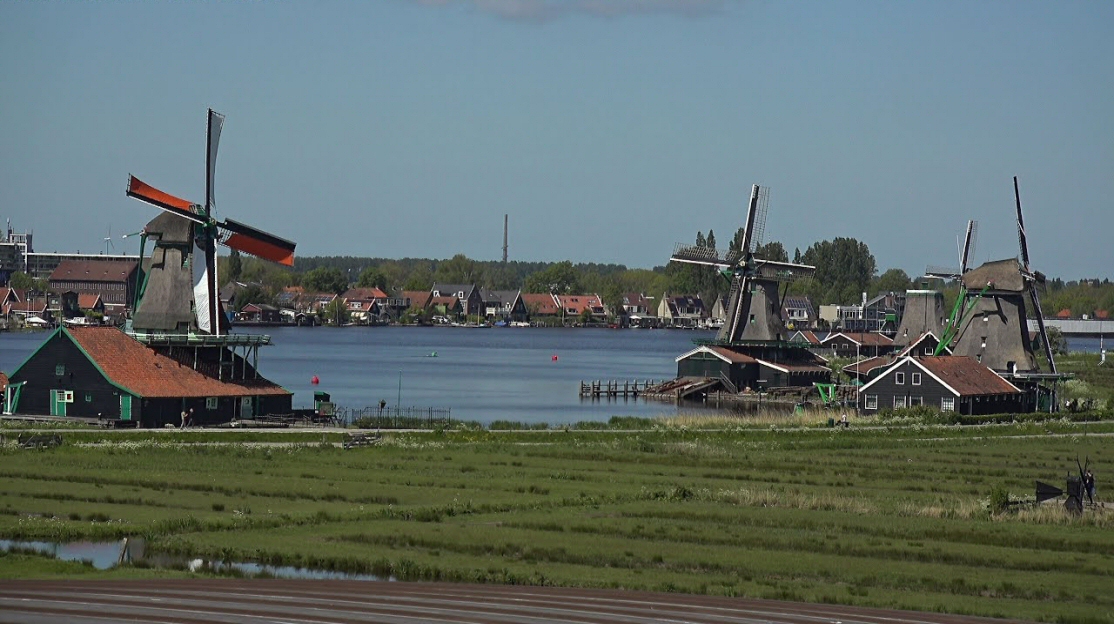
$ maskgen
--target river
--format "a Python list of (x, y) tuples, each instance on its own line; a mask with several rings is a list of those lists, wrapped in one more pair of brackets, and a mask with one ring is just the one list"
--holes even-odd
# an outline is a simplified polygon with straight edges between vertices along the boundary
[[(328, 328), (275, 327), (256, 330), (271, 335), (273, 344), (260, 350), (260, 373), (294, 393), (295, 407), (311, 407), (315, 389), (329, 393), (336, 405), (358, 409), (385, 401), (389, 406), (449, 408), (453, 419), (478, 421), (487, 424), (497, 419), (533, 423), (566, 424), (582, 421), (604, 421), (615, 415), (648, 417), (704, 411), (700, 405), (681, 405), (638, 399), (600, 400), (582, 399), (577, 395), (580, 380), (671, 380), (676, 374), (675, 357), (693, 348), (692, 340), (714, 338), (713, 332), (682, 330), (635, 330), (535, 328), (375, 327)], [(0, 332), (0, 370), (11, 373), (50, 335), (45, 332)], [(1098, 352), (1099, 339), (1068, 339), (1071, 350)], [(310, 383), (314, 375), (320, 380), (318, 386)]]

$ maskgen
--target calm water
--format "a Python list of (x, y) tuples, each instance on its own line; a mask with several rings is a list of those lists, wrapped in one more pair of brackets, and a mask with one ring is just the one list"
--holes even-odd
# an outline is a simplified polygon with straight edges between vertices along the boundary
[[(654, 416), (678, 413), (674, 404), (636, 399), (601, 400), (579, 399), (578, 390), (580, 380), (661, 380), (675, 377), (677, 356), (693, 348), (692, 339), (714, 337), (712, 332), (680, 330), (642, 330), (498, 328), (493, 329), (378, 327), (319, 328), (266, 327), (274, 345), (260, 349), (260, 370), (265, 376), (295, 393), (294, 406), (312, 406), (314, 389), (329, 392), (337, 405), (355, 408), (376, 405), (383, 399), (389, 405), (450, 408), (453, 419), (486, 422), (501, 420), (562, 424), (585, 420), (604, 421), (615, 415)], [(0, 332), (0, 370), (11, 373), (46, 339), (47, 332)], [(1072, 351), (1098, 352), (1098, 338), (1068, 339)], [(321, 382), (316, 387), (310, 383), (315, 374)], [(685, 413), (700, 409), (686, 404)]]
[[(260, 349), (260, 372), (294, 393), (294, 406), (311, 406), (315, 389), (328, 392), (337, 405), (355, 408), (376, 405), (383, 399), (389, 405), (450, 408), (453, 419), (481, 421), (508, 420), (562, 424), (585, 420), (603, 421), (615, 415), (657, 416), (678, 413), (674, 404), (641, 400), (583, 400), (577, 395), (580, 381), (617, 379), (621, 380), (672, 379), (676, 373), (675, 357), (693, 348), (692, 339), (715, 337), (712, 332), (681, 330), (640, 330), (504, 328), (471, 329), (446, 327), (377, 327), (315, 328), (265, 327), (274, 345)], [(0, 333), (0, 370), (11, 372), (45, 340), (47, 332)], [(316, 387), (310, 383), (315, 375), (321, 381)], [(685, 406), (686, 413), (699, 408)]]

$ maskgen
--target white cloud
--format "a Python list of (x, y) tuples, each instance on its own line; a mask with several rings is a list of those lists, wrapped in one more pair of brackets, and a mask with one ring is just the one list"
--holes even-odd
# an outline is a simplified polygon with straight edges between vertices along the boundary
[(467, 5), (477, 10), (511, 20), (541, 22), (574, 15), (614, 18), (632, 15), (657, 14), (674, 14), (697, 17), (719, 13), (728, 3), (738, 0), (415, 0), (419, 3), (434, 6)]

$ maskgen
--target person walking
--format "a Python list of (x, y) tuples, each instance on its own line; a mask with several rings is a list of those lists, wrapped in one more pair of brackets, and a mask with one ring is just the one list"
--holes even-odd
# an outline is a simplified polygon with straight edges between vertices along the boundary
[(188, 420), (189, 414), (184, 408), (181, 414), (181, 421), (180, 428), (182, 429), (186, 428)]
[(1095, 481), (1093, 473), (1089, 469), (1084, 472), (1083, 483), (1084, 491), (1087, 496), (1089, 501), (1092, 506), (1094, 505), (1095, 487)]
[(190, 407), (188, 414), (188, 425), (191, 426), (196, 426), (196, 423), (194, 417), (194, 409)]

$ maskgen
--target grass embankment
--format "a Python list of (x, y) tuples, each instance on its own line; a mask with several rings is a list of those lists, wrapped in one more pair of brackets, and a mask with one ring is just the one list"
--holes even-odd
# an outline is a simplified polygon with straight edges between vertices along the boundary
[[(1059, 485), (1078, 457), (1089, 456), (1101, 480), (1110, 459), (1114, 423), (1053, 422), (969, 427), (923, 425), (873, 428), (772, 430), (768, 427), (707, 431), (678, 426), (635, 432), (456, 432), (386, 435), (379, 446), (345, 451), (319, 442), (280, 447), (192, 445), (157, 434), (129, 434), (128, 442), (82, 446), (70, 437), (61, 448), (43, 451), (0, 449), (0, 537), (61, 541), (145, 535), (156, 548), (198, 556), (319, 567), (417, 579), (633, 588), (841, 603), (1069, 622), (1111, 621), (1114, 607), (1114, 514), (1088, 511), (1081, 519), (1065, 516), (1059, 507), (1005, 511), (989, 509), (993, 491), (1031, 498), (1035, 478)], [(0, 556), (0, 578), (98, 573), (22, 555)], [(86, 442), (119, 440), (115, 433), (82, 433)], [(184, 574), (126, 568), (108, 574)]]

